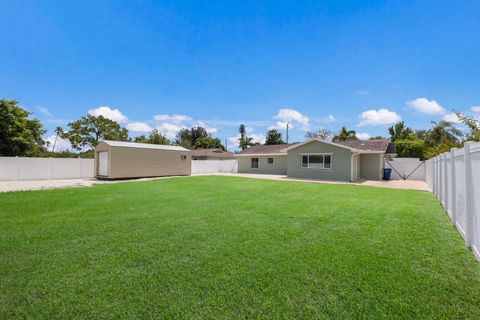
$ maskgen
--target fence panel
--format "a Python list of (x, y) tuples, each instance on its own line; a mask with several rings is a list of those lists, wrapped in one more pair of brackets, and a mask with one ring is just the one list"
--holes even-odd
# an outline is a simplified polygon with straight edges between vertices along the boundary
[(238, 172), (238, 160), (192, 160), (192, 174), (216, 173), (234, 173)]
[(466, 243), (472, 250), (476, 257), (480, 260), (480, 143), (466, 142), (464, 148), (460, 149), (454, 149), (429, 160), (425, 162), (426, 181), (452, 220), (452, 224), (456, 226)]
[(63, 179), (93, 178), (94, 174), (94, 159), (66, 158), (40, 158), (18, 157), (0, 157), (0, 181), (17, 180), (40, 180)]
[(425, 180), (426, 176), (426, 170), (424, 161), (417, 158), (395, 158), (385, 162), (385, 168), (391, 168), (392, 172), (391, 179), (396, 180)]
[(480, 143), (474, 146), (472, 145), (470, 149), (471, 153), (472, 174), (473, 186), (472, 194), (473, 206), (473, 218), (474, 230), (472, 240), (472, 249), (476, 256), (480, 258)]

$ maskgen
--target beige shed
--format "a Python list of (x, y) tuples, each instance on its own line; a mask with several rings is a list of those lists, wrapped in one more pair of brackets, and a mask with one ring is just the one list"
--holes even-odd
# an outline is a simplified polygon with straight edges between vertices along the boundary
[(191, 151), (179, 146), (162, 145), (111, 141), (104, 140), (98, 143), (95, 149), (95, 177), (101, 179), (111, 179), (134, 178), (183, 175), (191, 175)]

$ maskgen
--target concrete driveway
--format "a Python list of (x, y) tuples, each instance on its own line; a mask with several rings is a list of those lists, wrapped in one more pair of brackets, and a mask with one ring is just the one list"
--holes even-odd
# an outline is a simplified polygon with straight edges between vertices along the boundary
[[(355, 182), (346, 182), (289, 178), (284, 175), (251, 174), (229, 173), (210, 173), (208, 174), (199, 174), (193, 176), (231, 176), (255, 179), (262, 179), (282, 181), (293, 181), (313, 183), (336, 184), (347, 184), (398, 189), (405, 189), (425, 191), (431, 191), (425, 181), (413, 180), (394, 180), (386, 181), (362, 180)], [(76, 179), (54, 180), (17, 181), (0, 181), (0, 192), (34, 190), (60, 188), (75, 187), (88, 187), (94, 184), (117, 183), (122, 183), (160, 179), (173, 178), (171, 177), (159, 177), (155, 178), (148, 178), (125, 180), (108, 181), (92, 179)]]

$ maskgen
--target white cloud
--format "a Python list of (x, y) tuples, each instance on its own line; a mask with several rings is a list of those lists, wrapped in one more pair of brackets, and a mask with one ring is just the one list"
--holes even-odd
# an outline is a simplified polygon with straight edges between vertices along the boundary
[(371, 135), (367, 133), (357, 133), (356, 135), (359, 140), (367, 140), (371, 138)]
[(148, 132), (152, 131), (152, 129), (147, 123), (141, 122), (131, 122), (126, 125), (126, 127), (129, 131), (136, 132)]
[(335, 121), (336, 120), (334, 116), (330, 114), (324, 118), (324, 122), (327, 123), (331, 123)]
[(206, 129), (209, 134), (217, 133), (218, 131), (218, 129), (217, 128), (212, 126), (208, 126), (205, 122), (201, 121), (195, 121), (192, 126), (197, 127), (202, 127)]
[(58, 152), (69, 150), (72, 150), (72, 147), (69, 141), (58, 137), (58, 138), (55, 144), (56, 135), (51, 135), (46, 138), (45, 141), (49, 143), (49, 146), (46, 148), (50, 151), (54, 150), (53, 149), (54, 143), (55, 145), (55, 151)]
[(100, 107), (88, 110), (88, 114), (95, 116), (100, 116), (100, 115), (111, 120), (115, 121), (119, 123), (126, 123), (129, 119), (124, 115), (117, 109), (113, 109), (108, 106), (100, 106)]
[(443, 119), (444, 120), (448, 122), (456, 123), (460, 123), (462, 122), (457, 116), (455, 113), (449, 113), (444, 116)]
[(414, 109), (419, 112), (431, 115), (444, 114), (446, 113), (446, 110), (434, 100), (429, 100), (426, 98), (417, 98), (406, 103), (409, 107)]
[(160, 131), (168, 137), (166, 138), (173, 139), (175, 138), (177, 133), (182, 129), (186, 128), (187, 127), (183, 125), (179, 125), (171, 123), (161, 123), (163, 124), (157, 126), (156, 129)]
[(53, 118), (53, 116), (49, 111), (47, 108), (39, 106), (37, 106), (36, 109), (42, 114), (50, 118)]
[(480, 113), (480, 106), (473, 106), (472, 108), (471, 106), (471, 111), (473, 112)]
[[(280, 128), (286, 128), (286, 123), (297, 123), (302, 130), (308, 130), (309, 126), (309, 117), (303, 114), (296, 110), (288, 108), (283, 108), (278, 111), (277, 115), (272, 118), (278, 120), (275, 127)], [(291, 125), (290, 128), (294, 128)]]
[(193, 120), (192, 119), (190, 116), (184, 115), (179, 115), (175, 114), (171, 115), (165, 114), (154, 115), (154, 119), (158, 121), (165, 121), (169, 122), (178, 123), (189, 121)]
[(401, 120), (401, 116), (396, 113), (387, 109), (383, 109), (375, 110), (372, 109), (361, 113), (360, 117), (360, 121), (358, 126), (377, 125), (388, 125), (396, 122)]
[(355, 94), (361, 96), (365, 96), (370, 94), (370, 92), (365, 90), (357, 90)]
[(254, 131), (254, 128), (250, 127), (245, 127), (245, 129), (246, 133), (250, 133)]

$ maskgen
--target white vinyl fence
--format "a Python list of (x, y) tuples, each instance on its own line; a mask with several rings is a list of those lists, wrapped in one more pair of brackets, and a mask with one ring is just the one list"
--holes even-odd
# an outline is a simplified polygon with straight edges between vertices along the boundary
[(464, 148), (460, 149), (453, 149), (436, 157), (431, 159), (426, 162), (426, 181), (445, 209), (451, 219), (454, 226), (456, 226), (466, 243), (472, 250), (479, 261), (480, 259), (480, 143), (470, 142), (466, 142)]
[(385, 168), (392, 168), (391, 180), (425, 180), (426, 176), (425, 167), (425, 162), (417, 158), (394, 158), (391, 160), (385, 160)]
[(66, 158), (40, 158), (18, 157), (0, 157), (0, 181), (5, 180), (40, 180), (63, 179), (93, 178), (94, 174), (94, 159)]
[(234, 160), (192, 160), (192, 174), (218, 173), (238, 173), (238, 162), (235, 158)]

